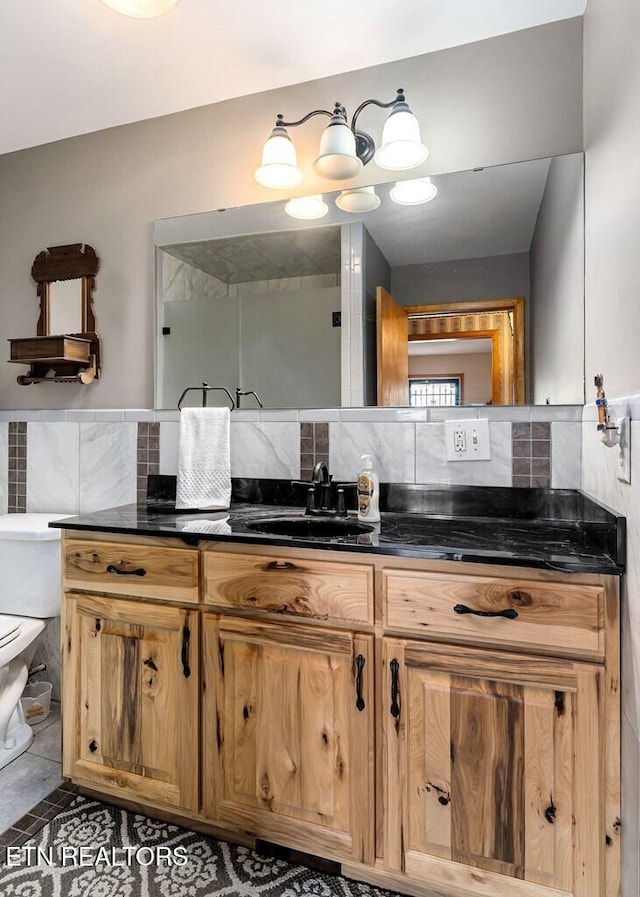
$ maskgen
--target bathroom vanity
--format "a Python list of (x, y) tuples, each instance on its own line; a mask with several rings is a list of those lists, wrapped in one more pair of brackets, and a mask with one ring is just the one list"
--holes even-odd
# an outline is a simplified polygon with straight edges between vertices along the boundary
[(624, 562), (624, 521), (579, 493), (512, 489), (407, 490), (388, 494), (381, 529), (354, 537), (288, 537), (252, 532), (246, 522), (292, 510), (249, 502), (233, 505), (228, 520), (132, 506), (62, 520), (63, 537), (63, 773), (86, 791), (242, 843), (271, 842), (338, 862), (344, 875), (404, 893), (525, 897), (614, 897), (619, 894), (620, 807), (619, 686), (619, 584)]

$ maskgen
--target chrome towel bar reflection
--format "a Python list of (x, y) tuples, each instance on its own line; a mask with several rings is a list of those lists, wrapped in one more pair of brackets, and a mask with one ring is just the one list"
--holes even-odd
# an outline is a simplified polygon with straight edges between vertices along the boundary
[(181, 410), (181, 405), (184, 398), (188, 392), (196, 390), (202, 392), (202, 407), (207, 407), (207, 393), (211, 391), (222, 391), (226, 393), (230, 403), (230, 410), (232, 411), (236, 408), (235, 403), (229, 391), (224, 387), (210, 386), (204, 381), (200, 387), (189, 387), (184, 390), (179, 399), (177, 405), (178, 410)]

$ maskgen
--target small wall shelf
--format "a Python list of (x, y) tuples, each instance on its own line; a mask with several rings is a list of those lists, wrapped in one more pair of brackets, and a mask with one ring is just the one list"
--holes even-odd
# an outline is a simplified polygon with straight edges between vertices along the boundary
[(37, 292), (40, 302), (40, 312), (35, 337), (10, 339), (10, 362), (29, 365), (29, 373), (18, 376), (17, 381), (20, 385), (49, 382), (79, 383), (87, 385), (100, 376), (100, 340), (96, 332), (96, 323), (93, 305), (93, 293), (99, 261), (94, 249), (86, 244), (72, 244), (63, 246), (50, 247), (37, 255), (32, 268), (32, 276), (38, 285)]
[(97, 372), (97, 357), (98, 347), (94, 345), (91, 334), (83, 334), (83, 337), (73, 335), (49, 336), (41, 336), (26, 338), (10, 339), (10, 362), (30, 365), (30, 370), (26, 375), (21, 375), (17, 378), (19, 385), (27, 385), (42, 382), (79, 382), (86, 385), (94, 380)]

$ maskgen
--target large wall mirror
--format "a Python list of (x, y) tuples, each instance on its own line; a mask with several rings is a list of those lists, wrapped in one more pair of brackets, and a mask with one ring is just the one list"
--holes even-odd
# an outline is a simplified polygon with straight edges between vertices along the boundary
[(157, 315), (156, 408), (174, 408), (183, 389), (203, 383), (257, 393), (265, 408), (302, 408), (364, 405), (507, 404), (583, 404), (584, 396), (584, 213), (582, 153), (435, 176), (436, 197), (420, 205), (394, 202), (392, 183), (375, 186), (380, 206), (363, 214), (343, 211), (334, 203), (340, 193), (323, 195), (329, 211), (318, 221), (289, 218), (283, 200), (154, 222)]

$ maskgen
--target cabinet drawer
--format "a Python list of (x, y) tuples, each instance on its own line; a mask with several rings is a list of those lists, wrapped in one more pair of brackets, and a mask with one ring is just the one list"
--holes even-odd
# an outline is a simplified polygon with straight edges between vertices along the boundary
[(243, 555), (216, 551), (204, 553), (204, 568), (205, 602), (224, 608), (247, 609), (321, 619), (373, 624), (373, 567), (362, 564), (337, 563), (305, 559), (280, 557), (276, 555)]
[(142, 545), (83, 540), (69, 540), (66, 545), (64, 565), (64, 583), (66, 588), (99, 591), (107, 593), (194, 603), (198, 603), (198, 552), (194, 550), (157, 547)]
[[(604, 596), (602, 587), (555, 582), (543, 582), (473, 576), (450, 576), (398, 570), (385, 570), (383, 574), (384, 602), (384, 623), (387, 628), (470, 643), (499, 644), (549, 653), (559, 651), (575, 656), (602, 658), (604, 654)], [(474, 610), (488, 615), (475, 615)], [(507, 615), (496, 615), (506, 610)]]

